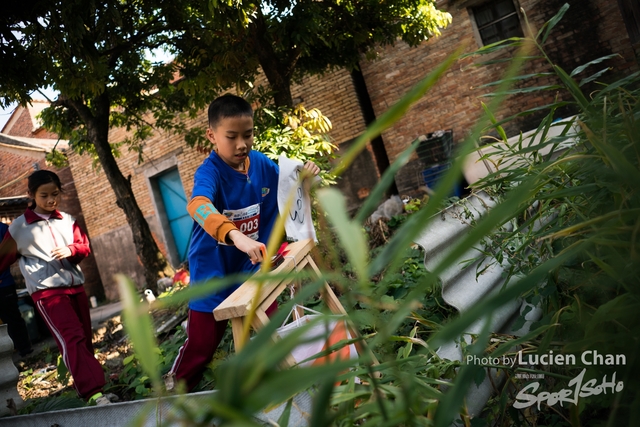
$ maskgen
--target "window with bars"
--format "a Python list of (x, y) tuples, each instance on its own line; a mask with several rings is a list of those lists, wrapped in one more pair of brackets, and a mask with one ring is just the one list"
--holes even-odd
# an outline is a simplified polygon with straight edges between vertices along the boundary
[(517, 11), (515, 6), (513, 0), (495, 0), (483, 4), (479, 6), (471, 8), (471, 13), (476, 25), (477, 31), (483, 45), (491, 44), (512, 37), (522, 37), (523, 35)]

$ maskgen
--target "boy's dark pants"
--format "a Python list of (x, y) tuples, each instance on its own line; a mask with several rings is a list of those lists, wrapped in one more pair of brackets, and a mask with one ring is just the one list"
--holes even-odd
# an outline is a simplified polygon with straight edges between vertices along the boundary
[(18, 304), (18, 299), (15, 284), (11, 284), (0, 288), (0, 317), (4, 323), (8, 325), (8, 333), (14, 344), (14, 346), (19, 352), (23, 356), (27, 354), (31, 351), (31, 343), (29, 339), (27, 327), (25, 322), (21, 315)]
[[(189, 310), (187, 325), (187, 339), (180, 349), (172, 368), (170, 372), (174, 374), (177, 380), (181, 380), (186, 382), (187, 391), (192, 391), (199, 383), (207, 366), (212, 359), (214, 354), (222, 339), (228, 322), (227, 320), (220, 321), (216, 321), (212, 313)], [(275, 302), (264, 312), (269, 316), (274, 314), (277, 308), (277, 302)]]

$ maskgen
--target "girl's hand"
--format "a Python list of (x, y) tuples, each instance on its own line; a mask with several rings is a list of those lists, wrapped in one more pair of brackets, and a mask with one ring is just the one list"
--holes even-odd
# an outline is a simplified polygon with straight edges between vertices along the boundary
[(228, 233), (228, 237), (239, 250), (247, 254), (253, 265), (262, 262), (266, 253), (266, 248), (264, 244), (256, 241), (248, 237), (238, 230), (232, 230)]
[(51, 256), (55, 259), (59, 260), (71, 256), (71, 249), (68, 247), (64, 246), (62, 247), (58, 247), (53, 249), (51, 253)]

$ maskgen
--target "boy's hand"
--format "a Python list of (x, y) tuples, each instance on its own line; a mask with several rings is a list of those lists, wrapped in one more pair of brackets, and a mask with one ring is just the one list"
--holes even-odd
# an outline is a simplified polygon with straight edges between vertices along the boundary
[(311, 161), (307, 161), (304, 165), (301, 173), (302, 179), (302, 183), (305, 193), (309, 193), (313, 180), (308, 178), (314, 177), (318, 175), (320, 171), (320, 169), (315, 163)]
[(304, 164), (303, 169), (303, 174), (312, 176), (316, 176), (320, 173), (320, 169), (315, 163), (311, 161), (308, 161)]
[(238, 230), (232, 230), (228, 233), (228, 237), (239, 250), (247, 254), (249, 258), (254, 265), (263, 261), (263, 257), (266, 253), (266, 248), (264, 244), (256, 241), (248, 237)]
[(51, 256), (55, 259), (59, 260), (71, 256), (71, 249), (68, 247), (64, 246), (62, 247), (58, 247), (53, 249), (51, 253)]

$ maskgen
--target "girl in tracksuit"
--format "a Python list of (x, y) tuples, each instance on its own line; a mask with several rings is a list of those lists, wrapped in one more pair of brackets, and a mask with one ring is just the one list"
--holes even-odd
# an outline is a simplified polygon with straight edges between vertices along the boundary
[(92, 331), (88, 299), (83, 288), (84, 276), (77, 263), (90, 254), (89, 239), (70, 215), (56, 210), (61, 194), (61, 184), (58, 176), (49, 170), (38, 170), (28, 177), (28, 194), (34, 201), (24, 214), (13, 221), (0, 244), (0, 271), (4, 270), (17, 259), (28, 290), (39, 312), (55, 339), (65, 364), (73, 378), (77, 393), (87, 401), (96, 401), (103, 397), (101, 392), (105, 383), (105, 376), (102, 367), (95, 357), (92, 342)]

